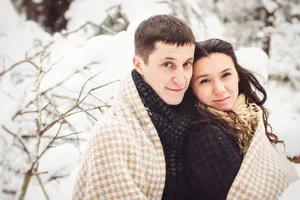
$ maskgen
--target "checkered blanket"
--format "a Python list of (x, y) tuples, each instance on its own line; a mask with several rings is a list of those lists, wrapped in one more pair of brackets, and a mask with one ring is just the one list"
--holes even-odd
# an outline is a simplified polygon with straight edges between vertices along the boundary
[(110, 110), (106, 113), (105, 118), (96, 129), (96, 133), (89, 143), (81, 165), (73, 191), (73, 199), (132, 199), (161, 199), (163, 193), (165, 181), (165, 163), (163, 149), (158, 135), (138, 94), (138, 92), (131, 77), (129, 77), (122, 85), (120, 95), (115, 97), (114, 101)]
[(227, 200), (266, 200), (264, 199), (273, 200), (278, 199), (282, 192), (287, 188), (289, 184), (299, 179), (295, 170), (289, 160), (272, 145), (265, 134), (262, 117), (258, 123), (257, 129), (238, 173), (231, 187), (227, 196)]

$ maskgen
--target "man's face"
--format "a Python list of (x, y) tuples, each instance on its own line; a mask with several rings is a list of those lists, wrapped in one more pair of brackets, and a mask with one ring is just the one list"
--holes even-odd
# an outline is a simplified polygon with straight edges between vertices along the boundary
[(145, 82), (149, 84), (152, 88), (165, 103), (171, 105), (178, 105), (182, 101), (184, 94), (188, 87), (192, 75), (193, 69), (192, 69), (195, 46), (194, 44), (190, 44), (183, 46), (172, 45), (166, 44), (162, 42), (156, 42), (155, 49), (149, 56), (147, 65), (139, 56), (135, 56), (134, 61), (135, 67), (137, 71), (141, 74)]

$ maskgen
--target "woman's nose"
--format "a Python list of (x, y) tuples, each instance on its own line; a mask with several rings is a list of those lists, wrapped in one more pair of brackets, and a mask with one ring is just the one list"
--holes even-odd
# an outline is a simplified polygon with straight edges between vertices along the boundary
[(214, 94), (217, 95), (221, 93), (224, 93), (226, 90), (225, 85), (220, 81), (215, 81), (214, 86)]

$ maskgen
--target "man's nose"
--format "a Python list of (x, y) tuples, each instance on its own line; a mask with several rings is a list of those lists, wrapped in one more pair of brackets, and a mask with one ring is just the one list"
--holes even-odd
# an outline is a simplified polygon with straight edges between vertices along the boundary
[(176, 73), (174, 77), (173, 76), (172, 80), (175, 84), (180, 86), (185, 85), (185, 81), (186, 81), (184, 72), (183, 68), (178, 68), (176, 71)]

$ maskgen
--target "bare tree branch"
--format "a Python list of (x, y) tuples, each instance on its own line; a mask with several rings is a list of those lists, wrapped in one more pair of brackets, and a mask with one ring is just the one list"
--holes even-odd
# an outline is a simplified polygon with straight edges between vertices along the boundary
[[(75, 103), (77, 100), (77, 98), (73, 98), (68, 96), (65, 96), (54, 94), (53, 93), (52, 97), (59, 98), (59, 99), (63, 99), (71, 101)], [(82, 105), (89, 106), (94, 106), (94, 104), (86, 102), (82, 102), (81, 106)], [(104, 102), (102, 100), (98, 99), (96, 100), (98, 100), (102, 103), (104, 104)]]
[(15, 190), (7, 189), (3, 188), (5, 189), (2, 189), (2, 192), (6, 194), (12, 195), (16, 195), (17, 193), (17, 191)]
[(50, 199), (45, 189), (42, 181), (39, 175), (40, 174), (34, 174), (37, 178), (42, 190), (44, 194), (46, 199), (49, 200)]
[(46, 182), (48, 182), (59, 179), (64, 178), (70, 175), (71, 174), (64, 174), (66, 175), (55, 176), (51, 176), (49, 180)]
[(32, 56), (31, 57), (27, 57), (27, 54), (25, 58), (30, 60), (39, 56), (45, 52), (54, 42), (55, 41), (52, 41), (50, 42), (46, 45), (45, 45), (43, 49)]
[(0, 73), (0, 77), (2, 76), (13, 69), (17, 66), (24, 63), (29, 63), (33, 65), (36, 69), (38, 68), (36, 64), (32, 62), (32, 58), (33, 59), (38, 56), (40, 55), (48, 49), (53, 43), (53, 41), (49, 43), (43, 48), (43, 50), (39, 52), (38, 52), (32, 56), (30, 57), (25, 56), (25, 59), (14, 64), (12, 66), (5, 70), (1, 72)]
[(65, 37), (69, 35), (77, 32), (84, 28), (88, 25), (95, 26), (93, 27), (99, 28), (101, 27), (96, 24), (92, 22), (88, 22), (90, 21), (87, 22), (84, 24), (78, 27), (77, 29), (70, 31), (63, 30), (60, 32), (63, 37)]
[(19, 200), (24, 200), (25, 194), (26, 196), (27, 189), (29, 185), (30, 181), (32, 177), (32, 170), (30, 170), (32, 169), (28, 170), (25, 174), (23, 182), (20, 197), (19, 195)]
[(32, 167), (36, 166), (35, 165), (43, 155), (51, 146), (56, 139), (58, 135), (60, 132), (61, 128), (63, 124), (64, 123), (60, 123), (59, 129), (58, 130), (55, 136), (48, 144), (37, 158), (33, 164)]
[(78, 107), (81, 111), (86, 113), (87, 115), (91, 117), (96, 121), (97, 121), (97, 118), (96, 118), (92, 115), (86, 110), (85, 110), (79, 106)]
[[(52, 64), (48, 70), (43, 74), (41, 79), (43, 79), (46, 74), (50, 71), (51, 71), (54, 66), (63, 60), (63, 56), (61, 59)], [(49, 54), (50, 56), (50, 53)]]
[(9, 68), (1, 72), (0, 73), (0, 78), (2, 76), (13, 69), (17, 66), (24, 63), (28, 63), (32, 64), (35, 68), (37, 68), (36, 64), (29, 60), (30, 59), (27, 59), (20, 61), (14, 64)]
[[(56, 138), (58, 140), (75, 141), (79, 140), (82, 141), (86, 141), (85, 139), (69, 138), (68, 137), (72, 135), (76, 135), (83, 132), (81, 131), (77, 132), (76, 132), (65, 135), (60, 136)], [(21, 135), (21, 138), (25, 140), (29, 139), (34, 138), (37, 136), (35, 135)], [(55, 137), (51, 136), (44, 135), (43, 138), (47, 138), (52, 139)]]
[(19, 141), (23, 148), (23, 149), (29, 157), (31, 161), (32, 159), (31, 155), (30, 153), (22, 139), (16, 134), (11, 131), (3, 125), (0, 126), (8, 133), (13, 136)]
[(76, 104), (78, 105), (80, 97), (81, 97), (83, 91), (85, 86), (90, 80), (94, 78), (98, 75), (104, 71), (104, 69), (102, 70), (88, 79), (83, 85), (77, 99)]
[(69, 134), (57, 137), (57, 139), (63, 139), (68, 137), (72, 135), (79, 135), (77, 134), (82, 133), (82, 131), (78, 132), (72, 133)]
[(73, 112), (66, 115), (64, 116), (67, 117), (68, 117), (72, 115), (84, 112), (85, 110), (85, 112), (98, 109), (105, 107), (108, 107), (106, 106), (98, 106), (88, 109), (86, 109), (83, 111), (82, 110)]
[(42, 75), (42, 64), (43, 60), (49, 55), (48, 53), (45, 57), (43, 54), (45, 53), (43, 52), (40, 59), (40, 65), (37, 70), (35, 86), (36, 101), (37, 113), (37, 130), (36, 134), (37, 138), (36, 151), (36, 157), (38, 157), (39, 150), (41, 139), (41, 133), (40, 133), (42, 126), (42, 113), (41, 100), (40, 87)]
[[(70, 75), (64, 79), (53, 86), (49, 88), (44, 91), (41, 92), (41, 96), (43, 96), (54, 89), (60, 86), (68, 80), (73, 76), (77, 74), (82, 72), (81, 70), (77, 70)], [(18, 116), (24, 112), (21, 110), (19, 110), (13, 115), (12, 120), (13, 120)], [(84, 66), (83, 70), (88, 69), (89, 69), (90, 64), (91, 65), (99, 63), (97, 62), (92, 62), (90, 63), (85, 66)], [(25, 108), (27, 108), (34, 103), (36, 99), (34, 99), (30, 101), (26, 104)]]
[[(80, 104), (92, 93), (90, 92), (92, 92), (99, 89), (109, 85), (120, 81), (121, 80), (113, 80), (115, 81), (111, 81), (107, 83), (97, 87), (93, 88), (90, 90), (88, 92), (84, 98), (79, 102), (77, 103)], [(81, 94), (81, 92), (78, 98), (79, 101), (79, 98)]]

